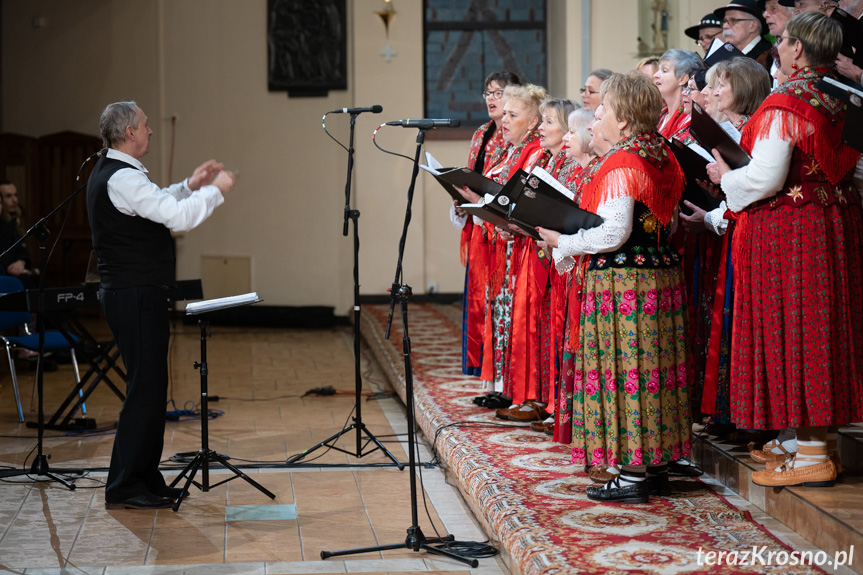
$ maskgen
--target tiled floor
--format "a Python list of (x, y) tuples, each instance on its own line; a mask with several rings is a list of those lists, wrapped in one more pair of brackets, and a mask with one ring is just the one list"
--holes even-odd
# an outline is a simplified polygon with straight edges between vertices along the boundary
[[(51, 454), (51, 469), (75, 466), (91, 470), (73, 492), (55, 483), (34, 483), (24, 476), (0, 482), (0, 572), (52, 575), (82, 573), (125, 574), (217, 574), (467, 572), (468, 567), (452, 560), (406, 549), (320, 559), (320, 551), (403, 543), (411, 520), (409, 473), (384, 465), (390, 461), (378, 451), (359, 458), (323, 448), (309, 455), (301, 467), (285, 468), (286, 458), (314, 445), (350, 423), (354, 384), (352, 329), (312, 331), (213, 327), (208, 343), (209, 393), (221, 398), (210, 406), (225, 413), (209, 422), (209, 446), (241, 466), (263, 461), (262, 466), (242, 470), (278, 497), (272, 501), (240, 478), (205, 492), (195, 489), (178, 511), (105, 511), (103, 483), (113, 438), (110, 431), (85, 435), (47, 431), (43, 452)], [(417, 523), (428, 538), (445, 531), (464, 541), (483, 541), (485, 537), (455, 491), (436, 468), (421, 469), (430, 519), (420, 498)], [(200, 358), (200, 331), (197, 326), (177, 324), (172, 346), (172, 395), (178, 410), (191, 407), (200, 400), (200, 375), (191, 365)], [(0, 380), (0, 465), (19, 468), (31, 464), (36, 432), (16, 422), (8, 371)], [(363, 423), (401, 461), (407, 461), (402, 442), (406, 428), (402, 404), (391, 398), (362, 402)], [(164, 458), (200, 449), (200, 421), (194, 418), (167, 424)], [(297, 519), (226, 521), (226, 508), (244, 505), (296, 505)], [(121, 401), (102, 384), (87, 403), (88, 413), (102, 427), (115, 421)], [(61, 364), (59, 372), (46, 374), (46, 410), (51, 413), (70, 389), (71, 366)], [(386, 391), (388, 386), (374, 367), (364, 362), (364, 381), (369, 391)], [(508, 572), (500, 559), (483, 559), (471, 573), (494, 575)], [(26, 419), (35, 420), (35, 413), (29, 410), (32, 372), (20, 372)], [(308, 389), (327, 386), (349, 393), (325, 397), (299, 397)], [(345, 450), (356, 452), (356, 437), (353, 431), (338, 443)], [(210, 485), (232, 476), (217, 469), (210, 474)], [(427, 462), (431, 456), (422, 446), (418, 459)], [(92, 331), (104, 334), (104, 326), (97, 323)], [(338, 464), (362, 464), (343, 468)]]

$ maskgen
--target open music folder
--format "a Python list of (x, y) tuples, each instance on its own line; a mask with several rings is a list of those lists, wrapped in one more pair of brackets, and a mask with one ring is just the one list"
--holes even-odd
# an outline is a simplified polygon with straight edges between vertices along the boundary
[(705, 167), (714, 160), (707, 151), (696, 144), (687, 145), (674, 137), (668, 144), (678, 162), (683, 170), (686, 180), (686, 186), (680, 202), (681, 209), (689, 210), (683, 205), (683, 201), (688, 201), (707, 212), (717, 209), (720, 205), (721, 200), (712, 196), (703, 188), (695, 180), (709, 181)]
[(691, 134), (702, 148), (709, 152), (716, 149), (732, 169), (738, 169), (748, 164), (751, 158), (740, 146), (738, 142), (700, 106), (693, 101), (690, 129)]
[(448, 194), (461, 205), (469, 202), (457, 190), (461, 188), (468, 188), (481, 196), (498, 194), (504, 186), (466, 167), (443, 167), (430, 153), (426, 152), (426, 165), (419, 165), (420, 168), (434, 176)]
[(511, 229), (512, 224), (537, 240), (542, 239), (534, 228), (542, 227), (570, 235), (581, 229), (596, 227), (602, 223), (603, 219), (597, 215), (582, 209), (573, 201), (573, 194), (542, 168), (534, 168), (529, 175), (521, 169), (513, 176), (499, 195), (481, 205), (462, 205), (463, 209), (503, 229)]

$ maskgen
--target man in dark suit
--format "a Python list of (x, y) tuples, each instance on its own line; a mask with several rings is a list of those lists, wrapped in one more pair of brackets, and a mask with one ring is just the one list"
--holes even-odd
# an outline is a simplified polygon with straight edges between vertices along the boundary
[(725, 42), (731, 44), (745, 55), (757, 61), (769, 71), (772, 65), (772, 59), (770, 55), (771, 43), (763, 35), (767, 27), (762, 16), (762, 11), (755, 0), (734, 0), (724, 7), (714, 11), (723, 24), (723, 38)]

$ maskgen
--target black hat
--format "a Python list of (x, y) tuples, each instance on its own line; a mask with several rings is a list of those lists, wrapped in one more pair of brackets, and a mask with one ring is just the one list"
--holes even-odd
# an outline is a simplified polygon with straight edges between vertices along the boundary
[(684, 30), (685, 35), (697, 41), (698, 40), (701, 29), (711, 27), (717, 27), (722, 28), (722, 21), (712, 12), (703, 17), (698, 25), (692, 26)]
[(763, 18), (763, 11), (755, 0), (734, 0), (724, 7), (714, 10), (714, 12), (720, 21), (724, 19), (727, 10), (739, 10), (755, 16), (762, 25), (762, 31), (766, 32), (767, 28), (765, 20)]
[[(746, 57), (743, 53), (728, 42), (720, 45), (707, 56), (704, 60), (705, 68), (696, 72), (694, 76), (697, 86), (699, 90), (703, 89), (706, 85), (706, 74), (708, 69), (719, 62), (737, 57)], [(717, 39), (714, 43), (722, 41)]]
[[(793, 8), (795, 5), (795, 1), (793, 0), (777, 0), (780, 5)], [(838, 0), (832, 0), (835, 1), (838, 3)]]

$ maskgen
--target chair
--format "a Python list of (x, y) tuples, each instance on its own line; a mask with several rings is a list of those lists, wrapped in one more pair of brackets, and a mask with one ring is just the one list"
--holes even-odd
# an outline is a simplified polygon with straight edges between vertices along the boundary
[[(27, 335), (19, 336), (0, 336), (0, 340), (5, 346), (8, 359), (18, 415), (20, 424), (24, 422), (23, 410), (20, 398), (16, 371), (12, 355), (12, 349), (23, 349), (31, 351), (39, 351), (39, 333), (30, 333), (28, 324), (31, 320), (31, 312), (23, 311), (0, 311), (0, 331), (22, 327)], [(45, 330), (44, 351), (61, 350), (70, 350), (76, 381), (81, 382), (74, 347), (77, 342), (76, 337), (71, 341), (58, 331)], [(23, 285), (18, 278), (10, 276), (0, 276), (0, 294), (6, 294), (24, 291)], [(40, 356), (39, 361), (43, 360)]]

